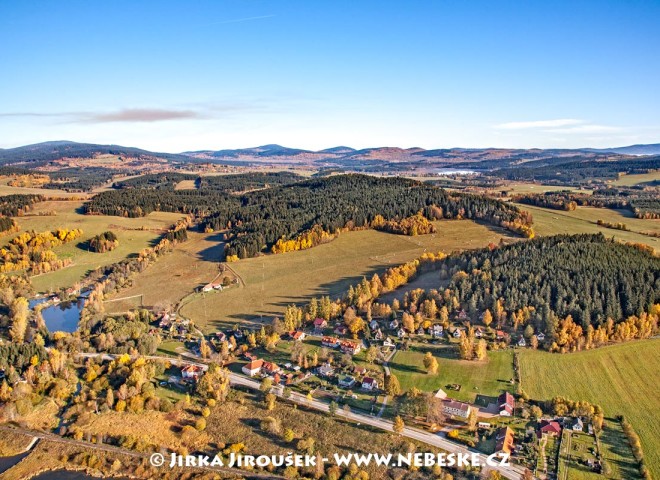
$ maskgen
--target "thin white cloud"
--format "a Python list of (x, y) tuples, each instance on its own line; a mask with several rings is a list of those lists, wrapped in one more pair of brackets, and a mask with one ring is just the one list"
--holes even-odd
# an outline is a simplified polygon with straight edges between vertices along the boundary
[(586, 124), (582, 125), (578, 125), (566, 128), (558, 128), (546, 130), (547, 132), (558, 133), (567, 133), (571, 134), (574, 133), (578, 134), (587, 133), (605, 133), (618, 132), (622, 130), (621, 128), (612, 126), (593, 124)]
[(494, 126), (495, 129), (511, 130), (536, 129), (543, 128), (554, 128), (571, 126), (584, 124), (585, 120), (573, 119), (554, 119), (552, 120), (526, 121), (516, 122), (510, 122), (499, 124)]

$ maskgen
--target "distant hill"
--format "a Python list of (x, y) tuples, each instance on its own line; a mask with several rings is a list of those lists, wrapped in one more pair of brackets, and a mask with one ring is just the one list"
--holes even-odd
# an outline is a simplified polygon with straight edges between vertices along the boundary
[(660, 155), (660, 143), (658, 144), (640, 144), (628, 146), (612, 148), (608, 149), (590, 149), (591, 151), (602, 152), (608, 152), (620, 154), (633, 155)]
[(178, 154), (158, 153), (131, 147), (127, 147), (116, 145), (104, 145), (81, 143), (66, 141), (51, 141), (14, 148), (0, 150), (0, 164), (8, 164), (32, 162), (43, 163), (68, 158), (94, 158), (100, 155), (114, 155), (131, 158), (138, 158), (151, 159), (156, 158), (171, 161), (188, 161), (187, 157)]

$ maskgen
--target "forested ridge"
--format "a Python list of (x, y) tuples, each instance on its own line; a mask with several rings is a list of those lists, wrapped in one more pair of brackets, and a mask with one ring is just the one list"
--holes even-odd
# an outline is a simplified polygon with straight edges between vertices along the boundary
[(649, 187), (609, 187), (595, 190), (592, 194), (582, 193), (576, 193), (571, 191), (549, 192), (537, 194), (525, 194), (512, 196), (512, 200), (521, 203), (547, 208), (570, 211), (579, 206), (590, 206), (602, 208), (621, 209), (628, 209), (638, 218), (644, 218), (649, 219), (660, 218), (660, 192), (657, 188)]
[(135, 217), (145, 215), (153, 211), (170, 211), (193, 214), (201, 218), (200, 227), (205, 230), (228, 230), (225, 252), (228, 258), (240, 258), (251, 257), (273, 246), (280, 240), (294, 240), (317, 228), (332, 235), (342, 229), (367, 228), (384, 228), (390, 231), (413, 234), (431, 230), (422, 222), (410, 219), (420, 213), (428, 220), (459, 218), (481, 220), (533, 237), (529, 215), (515, 207), (496, 200), (474, 195), (451, 193), (431, 185), (403, 178), (383, 178), (361, 175), (343, 175), (291, 183), (296, 178), (282, 174), (275, 178), (285, 185), (245, 192), (242, 196), (228, 193), (240, 189), (247, 190), (276, 183), (269, 177), (260, 179), (253, 174), (243, 176), (205, 177), (201, 179), (201, 188), (194, 190), (181, 190), (149, 188), (104, 192), (94, 197), (86, 206), (87, 213), (110, 214)]

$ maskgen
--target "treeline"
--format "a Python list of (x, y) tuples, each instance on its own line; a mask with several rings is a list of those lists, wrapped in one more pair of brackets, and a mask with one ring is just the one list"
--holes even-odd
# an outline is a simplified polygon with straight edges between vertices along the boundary
[(608, 179), (617, 179), (621, 173), (630, 174), (637, 174), (646, 173), (660, 169), (660, 156), (644, 158), (627, 158), (623, 161), (595, 160), (586, 160), (578, 156), (572, 161), (563, 158), (561, 163), (546, 165), (535, 165), (540, 162), (530, 163), (528, 167), (523, 164), (512, 167), (502, 168), (489, 173), (491, 175), (509, 180), (530, 181), (536, 181), (554, 184), (567, 184), (572, 185), (591, 182), (595, 179), (603, 180)]
[(115, 189), (127, 189), (131, 188), (148, 189), (169, 189), (173, 190), (178, 183), (185, 180), (199, 180), (197, 175), (179, 173), (177, 172), (162, 172), (164, 173), (159, 173), (143, 175), (138, 177), (124, 180), (113, 183), (112, 187)]
[(31, 210), (34, 204), (45, 200), (44, 195), (24, 194), (17, 194), (15, 195), (6, 195), (0, 197), (0, 215), (10, 217), (20, 216)]
[(569, 211), (575, 210), (579, 206), (589, 206), (601, 208), (620, 209), (628, 209), (638, 218), (655, 219), (660, 217), (660, 201), (657, 189), (651, 188), (621, 188), (609, 187), (594, 190), (593, 194), (579, 193), (569, 191), (555, 192), (548, 192), (540, 194), (528, 194), (511, 196), (513, 201), (545, 208)]
[(544, 208), (548, 208), (557, 210), (572, 211), (577, 208), (577, 202), (564, 194), (552, 192), (541, 194), (535, 194), (515, 195), (511, 197), (512, 201)]
[(236, 208), (240, 208), (240, 202), (238, 198), (223, 193), (204, 190), (175, 190), (167, 188), (159, 189), (144, 188), (146, 189), (129, 188), (125, 189), (106, 191), (95, 195), (93, 199), (85, 204), (84, 208), (86, 214), (113, 215), (134, 218), (143, 217), (155, 211), (173, 212), (187, 214), (192, 214), (197, 217), (204, 217), (222, 208), (232, 205)]
[(7, 246), (0, 249), (0, 272), (4, 273), (24, 270), (28, 270), (33, 275), (57, 270), (71, 264), (71, 259), (60, 260), (54, 252), (53, 248), (72, 241), (80, 237), (84, 233), (79, 229), (68, 230), (61, 228), (56, 230), (39, 233), (32, 231), (25, 232), (12, 239)]
[(304, 178), (292, 172), (252, 172), (234, 175), (204, 176), (174, 172), (165, 172), (156, 174), (148, 174), (114, 183), (112, 188), (119, 189), (135, 188), (146, 189), (158, 189), (173, 190), (179, 182), (186, 180), (194, 180), (197, 189), (210, 190), (229, 193), (237, 193), (279, 185), (293, 183)]
[(615, 222), (610, 222), (600, 219), (596, 221), (597, 225), (612, 229), (620, 230), (624, 231), (628, 231), (630, 230), (628, 226), (624, 223), (620, 222), (614, 223)]
[(93, 237), (89, 240), (88, 245), (90, 251), (100, 253), (104, 253), (112, 250), (119, 245), (119, 241), (116, 235), (111, 231), (107, 231)]
[(12, 218), (8, 217), (0, 217), (0, 234), (4, 234), (14, 232), (19, 230), (18, 224)]
[(624, 433), (631, 448), (634, 457), (638, 464), (639, 472), (642, 478), (646, 480), (650, 480), (652, 478), (649, 470), (645, 463), (645, 459), (641, 444), (641, 441), (634, 429), (624, 416), (620, 416), (619, 419)]

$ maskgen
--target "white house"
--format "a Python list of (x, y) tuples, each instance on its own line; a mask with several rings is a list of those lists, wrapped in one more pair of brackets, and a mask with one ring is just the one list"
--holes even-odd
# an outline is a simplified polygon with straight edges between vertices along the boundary
[(584, 428), (582, 420), (579, 418), (577, 418), (573, 424), (571, 428), (572, 428), (572, 430), (581, 432), (583, 429)]
[(444, 402), (443, 411), (446, 415), (450, 416), (454, 416), (462, 418), (468, 418), (470, 414), (471, 408), (469, 404), (452, 400)]
[(393, 340), (389, 337), (387, 337), (383, 342), (383, 346), (386, 347), (391, 348), (395, 347), (395, 344)]
[(526, 346), (526, 342), (524, 338), (525, 337), (520, 337), (520, 338), (517, 343), (517, 345), (521, 347), (525, 347)]
[(243, 373), (251, 377), (256, 375), (260, 373), (263, 366), (263, 360), (259, 359), (258, 360), (254, 360), (246, 364), (242, 368)]
[(374, 378), (368, 377), (364, 377), (361, 384), (362, 388), (363, 389), (371, 391), (375, 389), (378, 389), (378, 382)]
[(193, 365), (187, 365), (181, 369), (181, 374), (182, 378), (186, 379), (190, 379), (197, 380), (203, 372), (203, 368), (199, 366)]
[(340, 387), (347, 388), (351, 388), (356, 382), (355, 378), (351, 376), (347, 375), (343, 375), (345, 376), (340, 377), (338, 382)]
[(462, 334), (462, 331), (458, 328), (454, 330), (453, 334), (452, 334), (454, 338), (461, 338)]
[(542, 333), (540, 333), (536, 335), (537, 340), (540, 342), (541, 342), (545, 340), (545, 335)]

